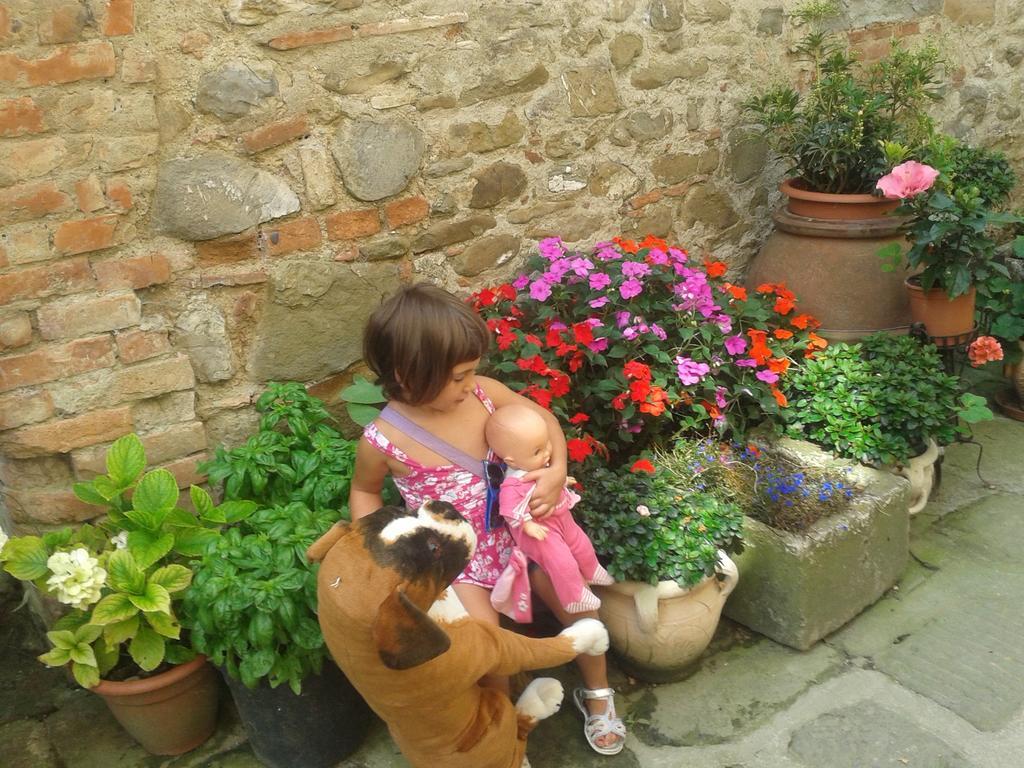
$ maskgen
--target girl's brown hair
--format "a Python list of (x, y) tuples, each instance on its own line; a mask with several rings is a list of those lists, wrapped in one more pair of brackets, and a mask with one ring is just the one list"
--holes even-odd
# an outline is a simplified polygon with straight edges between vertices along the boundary
[(482, 357), (489, 346), (490, 334), (485, 323), (470, 306), (445, 290), (428, 283), (419, 283), (399, 290), (373, 312), (367, 323), (363, 339), (363, 358), (375, 374), (387, 397), (411, 405), (420, 405), (436, 398), (449, 381), (454, 367), (459, 364)]

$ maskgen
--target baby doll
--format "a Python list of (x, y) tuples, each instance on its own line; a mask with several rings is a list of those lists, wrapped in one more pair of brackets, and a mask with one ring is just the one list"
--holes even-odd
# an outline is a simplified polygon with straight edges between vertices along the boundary
[[(545, 467), (550, 459), (552, 450), (545, 421), (532, 409), (519, 405), (509, 405), (497, 409), (488, 419), (485, 429), (488, 445), (507, 466), (505, 478), (501, 485), (499, 497), (499, 512), (507, 522), (517, 546), (528, 559), (538, 564), (550, 577), (559, 601), (568, 613), (578, 613), (597, 609), (600, 605), (600, 599), (588, 588), (588, 584), (610, 584), (614, 581), (599, 563), (592, 545), (585, 533), (573, 519), (570, 510), (580, 497), (568, 488), (563, 489), (560, 500), (554, 511), (540, 523), (532, 519), (528, 503), (535, 484), (522, 479), (527, 473)], [(503, 596), (491, 594), (500, 601)]]

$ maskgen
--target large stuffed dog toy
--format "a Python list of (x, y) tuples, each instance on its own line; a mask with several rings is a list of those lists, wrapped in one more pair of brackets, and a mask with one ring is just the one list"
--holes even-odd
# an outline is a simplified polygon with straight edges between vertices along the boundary
[(525, 762), (526, 736), (539, 720), (556, 712), (562, 701), (562, 686), (557, 680), (543, 678), (532, 681), (514, 707), (506, 695), (478, 683), (486, 675), (508, 676), (522, 671), (562, 665), (581, 653), (600, 654), (608, 648), (607, 632), (598, 620), (582, 619), (554, 638), (532, 639), (468, 617), (448, 586), (470, 560), (477, 541), (471, 526), (447, 502), (427, 501), (418, 511), (386, 507), (351, 524), (340, 522), (309, 548), (309, 559), (322, 562), (318, 578), (319, 619), (328, 648), (341, 669), (387, 726), (401, 751), (415, 768), (520, 768)]

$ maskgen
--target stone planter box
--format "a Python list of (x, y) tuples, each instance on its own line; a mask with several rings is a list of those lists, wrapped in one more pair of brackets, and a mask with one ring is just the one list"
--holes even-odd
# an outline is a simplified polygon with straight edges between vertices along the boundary
[[(841, 512), (820, 520), (800, 534), (777, 530), (749, 517), (745, 518), (745, 552), (733, 557), (743, 577), (722, 611), (727, 617), (782, 644), (804, 651), (849, 621), (874, 602), (896, 583), (909, 558), (909, 482), (889, 473), (857, 465), (850, 477), (861, 489)], [(821, 466), (834, 462), (831, 456), (809, 443), (784, 439), (773, 446), (808, 466)]]

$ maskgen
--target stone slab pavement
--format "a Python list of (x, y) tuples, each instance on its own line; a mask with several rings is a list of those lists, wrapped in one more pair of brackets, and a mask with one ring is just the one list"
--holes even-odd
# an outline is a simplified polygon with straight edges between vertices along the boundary
[[(975, 428), (976, 445), (958, 444), (947, 448), (939, 491), (912, 524), (912, 560), (898, 585), (867, 611), (805, 653), (792, 650), (724, 621), (698, 671), (683, 682), (654, 686), (636, 682), (613, 670), (619, 709), (630, 726), (628, 746), (619, 757), (602, 757), (587, 749), (578, 715), (570, 704), (535, 730), (528, 752), (534, 768), (682, 768), (1024, 768), (1024, 612), (1021, 599), (1024, 586), (1024, 424), (1000, 418)], [(0, 596), (0, 767), (14, 768), (259, 768), (229, 700), (225, 699), (219, 731), (205, 746), (178, 758), (148, 756), (122, 732), (96, 697), (71, 685), (60, 671), (45, 670), (34, 660), (39, 638), (24, 610), (11, 612), (18, 601), (9, 582)], [(374, 724), (363, 747), (337, 768), (407, 768), (382, 725)], [(553, 670), (570, 688), (577, 683), (574, 668)], [(975, 467), (981, 446), (980, 479)]]

